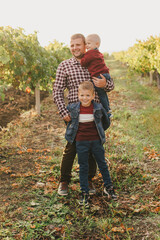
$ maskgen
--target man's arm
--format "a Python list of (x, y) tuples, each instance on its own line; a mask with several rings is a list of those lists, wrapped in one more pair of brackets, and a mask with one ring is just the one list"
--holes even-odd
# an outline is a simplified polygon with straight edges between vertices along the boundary
[(56, 74), (56, 79), (54, 83), (53, 90), (53, 99), (58, 108), (60, 114), (62, 118), (68, 117), (69, 113), (66, 107), (64, 99), (64, 90), (66, 89), (67, 85), (67, 80), (65, 75), (65, 71), (63, 67), (63, 64), (61, 63), (58, 68)]
[(108, 92), (112, 91), (114, 88), (114, 83), (112, 78), (106, 80), (106, 78), (101, 74), (100, 73), (101, 78), (102, 79), (100, 79), (96, 77), (94, 77), (92, 78), (94, 83), (96, 87), (103, 88), (104, 88), (105, 91)]

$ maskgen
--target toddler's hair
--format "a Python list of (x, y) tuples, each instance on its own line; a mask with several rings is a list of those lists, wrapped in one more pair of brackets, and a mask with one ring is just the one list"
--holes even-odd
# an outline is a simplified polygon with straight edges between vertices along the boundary
[(87, 36), (88, 39), (89, 37), (92, 41), (97, 42), (100, 44), (101, 42), (101, 40), (98, 34), (91, 34)]
[(88, 90), (92, 91), (93, 94), (95, 91), (93, 83), (89, 81), (85, 81), (81, 83), (80, 84), (78, 90), (79, 91), (84, 90)]
[(75, 34), (71, 36), (71, 40), (74, 40), (78, 38), (81, 38), (85, 44), (85, 38), (83, 34), (79, 33), (78, 33), (76, 34)]

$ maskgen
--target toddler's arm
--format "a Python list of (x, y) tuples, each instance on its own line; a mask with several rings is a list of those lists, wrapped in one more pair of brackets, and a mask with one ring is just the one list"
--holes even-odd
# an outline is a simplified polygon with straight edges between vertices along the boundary
[(94, 57), (93, 50), (89, 50), (89, 51), (85, 53), (85, 54), (82, 58), (80, 64), (81, 62), (82, 67), (86, 67), (91, 63), (89, 62), (93, 61)]

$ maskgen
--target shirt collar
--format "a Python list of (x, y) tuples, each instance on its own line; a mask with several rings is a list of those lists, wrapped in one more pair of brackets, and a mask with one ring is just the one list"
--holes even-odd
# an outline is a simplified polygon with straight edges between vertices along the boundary
[(81, 63), (74, 57), (72, 58), (71, 59), (72, 63), (76, 65)]

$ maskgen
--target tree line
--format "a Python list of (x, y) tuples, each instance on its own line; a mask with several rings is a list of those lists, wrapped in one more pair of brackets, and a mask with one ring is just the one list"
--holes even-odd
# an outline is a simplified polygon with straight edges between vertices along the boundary
[(155, 79), (157, 82), (157, 86), (160, 90), (160, 37), (156, 36), (150, 36), (147, 40), (143, 41), (139, 40), (132, 46), (126, 51), (122, 51), (113, 53), (113, 56), (118, 60), (125, 64), (129, 67), (130, 71), (133, 71), (139, 73), (143, 75), (149, 75), (150, 77), (150, 84), (153, 84)]

